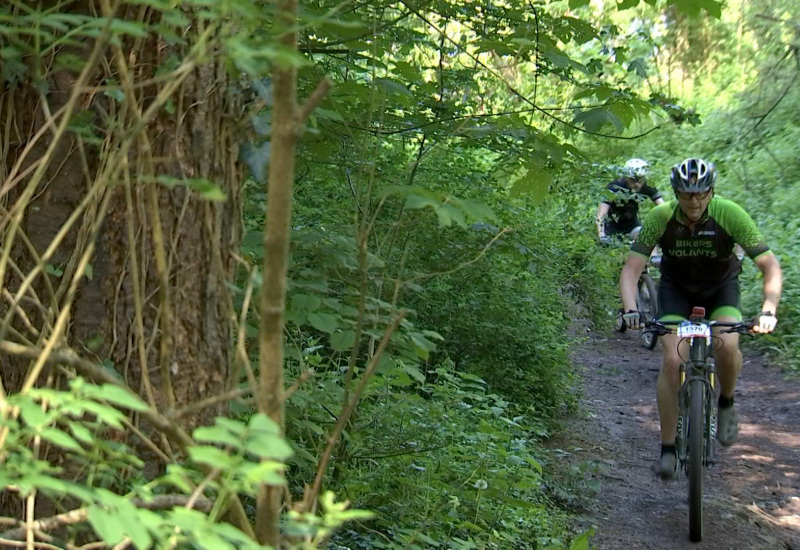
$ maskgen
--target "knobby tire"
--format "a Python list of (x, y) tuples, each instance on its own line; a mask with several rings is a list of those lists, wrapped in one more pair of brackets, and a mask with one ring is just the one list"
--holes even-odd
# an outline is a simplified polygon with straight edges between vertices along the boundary
[(695, 542), (702, 541), (703, 527), (703, 481), (704, 467), (703, 463), (704, 449), (705, 418), (704, 411), (705, 383), (702, 379), (690, 380), (690, 406), (689, 429), (689, 443), (688, 447), (689, 461), (688, 475), (689, 479), (689, 521), (690, 541)]
[[(649, 303), (647, 306), (647, 312), (648, 320), (658, 318), (658, 305), (656, 285), (652, 278), (648, 274), (643, 274), (638, 284), (637, 293), (637, 301), (642, 294), (641, 287), (644, 286), (649, 297)], [(654, 349), (657, 343), (658, 336), (653, 332), (640, 329), (640, 343), (646, 348), (650, 350)], [(642, 307), (637, 303), (638, 310), (642, 312)]]

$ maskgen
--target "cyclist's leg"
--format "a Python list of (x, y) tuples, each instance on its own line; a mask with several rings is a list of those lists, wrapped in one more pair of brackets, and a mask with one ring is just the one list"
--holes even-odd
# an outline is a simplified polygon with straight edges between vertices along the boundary
[[(739, 335), (735, 333), (725, 333), (715, 330), (715, 336), (718, 338), (715, 353), (716, 368), (720, 384), (721, 393), (719, 403), (717, 440), (724, 446), (732, 445), (737, 439), (738, 435), (738, 420), (734, 406), (733, 399), (738, 377), (742, 367), (742, 356), (739, 347)], [(720, 321), (731, 322), (740, 322), (742, 318), (739, 306), (739, 296), (738, 281), (734, 280), (725, 284), (712, 298), (711, 319)]]
[[(676, 334), (666, 334), (662, 338), (663, 361), (657, 384), (657, 399), (661, 429), (662, 445), (674, 445), (676, 433), (678, 402), (678, 393), (680, 385), (680, 369), (681, 357), (687, 357), (688, 347), (685, 342), (681, 343), (679, 348), (679, 340)], [(658, 296), (659, 311), (661, 321), (670, 321), (687, 319), (692, 307), (689, 297), (667, 279), (662, 278)]]
[[(732, 398), (736, 387), (737, 379), (742, 367), (742, 356), (739, 346), (739, 333), (725, 333), (715, 330), (715, 336), (719, 339), (715, 348), (715, 359), (722, 397)], [(740, 309), (740, 295), (738, 281), (735, 279), (724, 284), (709, 300), (710, 312), (709, 319), (728, 322), (738, 322), (742, 320), (742, 315)]]

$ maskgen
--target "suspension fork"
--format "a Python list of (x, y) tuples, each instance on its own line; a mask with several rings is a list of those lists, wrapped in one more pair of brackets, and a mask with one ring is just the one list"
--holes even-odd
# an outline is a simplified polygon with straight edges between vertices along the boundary
[[(684, 422), (684, 418), (688, 419), (689, 381), (698, 379), (702, 379), (706, 388), (706, 403), (704, 408), (707, 412), (704, 419), (693, 419), (694, 422), (704, 422), (707, 441), (713, 438), (712, 430), (713, 416), (713, 409), (708, 408), (714, 406), (713, 399), (716, 373), (714, 363), (710, 361), (709, 344), (705, 337), (694, 337), (689, 341), (690, 353), (690, 359), (680, 364), (680, 374), (678, 422), (678, 456), (681, 462), (686, 463), (687, 458), (687, 446), (688, 424)], [(706, 446), (706, 462), (711, 464), (714, 460), (713, 441)]]

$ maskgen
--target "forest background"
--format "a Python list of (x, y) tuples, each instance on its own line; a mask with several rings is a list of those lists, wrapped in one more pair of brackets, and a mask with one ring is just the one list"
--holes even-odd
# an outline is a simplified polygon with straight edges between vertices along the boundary
[[(568, 352), (583, 337), (570, 329), (579, 310), (599, 331), (608, 330), (617, 301), (616, 280), (623, 253), (597, 247), (594, 209), (627, 157), (643, 157), (653, 164), (652, 183), (669, 196), (668, 169), (687, 156), (701, 156), (718, 164), (720, 194), (738, 201), (753, 215), (781, 261), (786, 280), (778, 333), (756, 343), (788, 368), (800, 367), (797, 323), (798, 171), (798, 6), (796, 1), (635, 0), (366, 2), (265, 3), (254, 0), (9, 0), (0, 7), (0, 195), (2, 199), (0, 447), (3, 539), (41, 547), (317, 547), (328, 543), (350, 548), (587, 548), (590, 534), (573, 532), (568, 502), (592, 494), (579, 472), (558, 477), (543, 444), (576, 409), (578, 386)], [(745, 270), (745, 313), (757, 307), (760, 283), (751, 265)]]

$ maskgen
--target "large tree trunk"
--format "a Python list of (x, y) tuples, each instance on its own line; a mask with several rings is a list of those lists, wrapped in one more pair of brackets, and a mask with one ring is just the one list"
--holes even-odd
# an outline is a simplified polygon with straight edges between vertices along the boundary
[[(75, 90), (79, 74), (64, 70), (47, 74), (45, 93), (28, 81), (15, 89), (0, 81), (0, 189), (2, 247), (12, 247), (4, 278), (0, 322), (7, 317), (12, 321), (2, 327), (5, 338), (43, 346), (52, 336), (58, 314), (70, 308), (67, 329), (55, 335), (59, 346), (68, 345), (83, 355), (102, 361), (163, 413), (223, 392), (226, 385), (230, 351), (231, 298), (226, 284), (232, 279), (240, 236), (240, 172), (237, 164), (238, 146), (232, 123), (235, 110), (223, 61), (218, 64), (198, 64), (168, 82), (133, 88), (123, 102), (98, 92)], [(150, 79), (170, 54), (186, 57), (189, 53), (150, 38), (126, 42), (120, 50), (104, 46), (94, 69), (87, 76), (90, 87), (103, 81), (108, 70), (124, 85), (124, 64), (135, 82)], [(50, 273), (37, 276), (21, 303), (21, 312), (9, 316), (9, 306), (26, 274), (33, 269), (78, 207), (89, 195), (93, 197), (46, 262)], [(72, 97), (75, 111), (88, 110), (95, 115), (97, 143), (68, 132), (51, 149), (62, 109)], [(201, 178), (217, 185), (226, 194), (226, 201), (210, 201), (183, 186), (170, 187), (154, 182), (157, 174), (179, 179)], [(8, 394), (19, 390), (29, 374), (30, 361), (1, 356), (3, 390)], [(82, 270), (72, 306), (68, 290), (82, 255), (95, 243), (89, 268)], [(218, 404), (184, 418), (186, 429), (205, 423), (221, 411)], [(52, 116), (55, 121), (24, 157), (17, 175), (31, 169), (25, 178), (9, 177), (26, 147)], [(168, 85), (178, 86), (169, 103), (146, 121), (147, 109), (163, 100), (158, 94)], [(44, 368), (38, 383), (58, 383), (55, 372)], [(11, 233), (14, 212), (23, 214), (18, 232)], [(88, 13), (88, 6), (81, 2), (70, 5), (72, 12)], [(93, 43), (76, 51), (90, 59)], [(37, 183), (37, 165), (44, 160), (46, 169)], [(25, 189), (35, 182), (30, 201), (25, 201)], [(152, 17), (146, 10), (130, 15)]]

